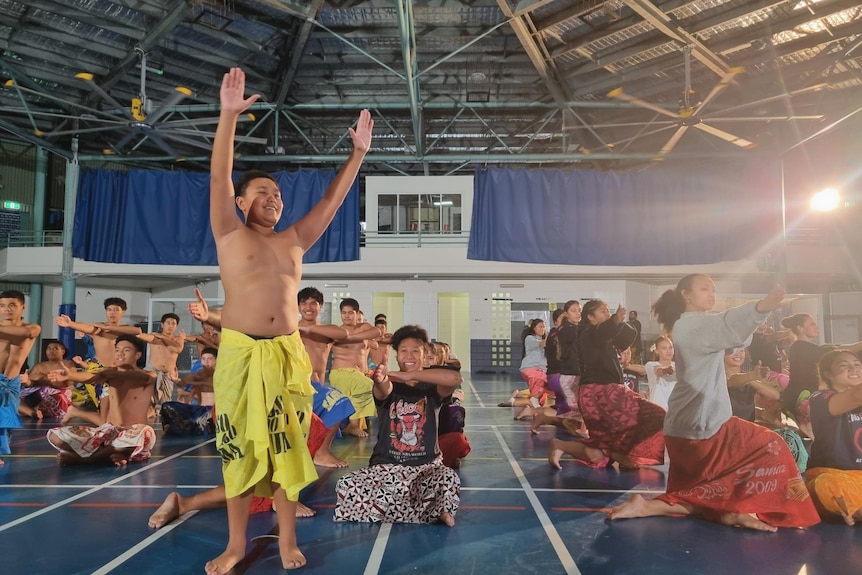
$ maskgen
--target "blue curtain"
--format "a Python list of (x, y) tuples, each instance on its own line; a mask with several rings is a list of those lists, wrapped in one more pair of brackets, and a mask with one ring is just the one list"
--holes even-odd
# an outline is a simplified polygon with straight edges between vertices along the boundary
[[(73, 255), (84, 260), (114, 263), (211, 266), (217, 265), (215, 245), (209, 221), (209, 173), (200, 173), (132, 170), (126, 173), (96, 169), (81, 169), (73, 235)], [(304, 263), (359, 260), (359, 196), (357, 179), (330, 226), (320, 239), (304, 254)], [(303, 170), (296, 172), (278, 172), (273, 174), (279, 185), (284, 203), (283, 215), (276, 227), (278, 232), (301, 218), (317, 203), (336, 174), (335, 170)]]
[(474, 200), (468, 259), (517, 262), (581, 265), (615, 265), (624, 266), (701, 264), (743, 259), (772, 242), (779, 241), (781, 232), (780, 167), (777, 163), (737, 164), (730, 166), (704, 166), (693, 162), (685, 167), (661, 168), (634, 172), (600, 172), (588, 170), (477, 170), (474, 179)]

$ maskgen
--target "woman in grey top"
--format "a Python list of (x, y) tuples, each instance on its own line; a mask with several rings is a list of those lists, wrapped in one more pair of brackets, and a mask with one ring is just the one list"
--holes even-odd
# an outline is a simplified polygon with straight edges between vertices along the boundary
[(778, 527), (806, 527), (817, 523), (819, 518), (790, 451), (781, 437), (766, 428), (732, 416), (724, 365), (724, 349), (743, 345), (768, 314), (779, 307), (785, 292), (777, 285), (762, 299), (716, 314), (707, 314), (715, 304), (715, 284), (707, 275), (693, 274), (683, 278), (675, 290), (667, 290), (653, 306), (653, 312), (668, 334), (673, 329), (677, 382), (670, 396), (664, 427), (665, 441), (670, 460), (666, 494), (649, 501), (636, 494), (627, 502), (610, 510), (609, 519), (670, 515), (696, 515), (715, 522), (765, 531), (776, 531)]

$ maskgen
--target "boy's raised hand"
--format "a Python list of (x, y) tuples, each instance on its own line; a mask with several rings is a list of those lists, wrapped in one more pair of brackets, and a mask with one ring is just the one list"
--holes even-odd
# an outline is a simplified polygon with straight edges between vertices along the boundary
[(369, 151), (372, 138), (372, 134), (374, 123), (370, 113), (367, 109), (363, 109), (357, 121), (356, 128), (349, 128), (349, 133), (353, 142), (354, 149), (364, 154)]
[(220, 91), (220, 99), (222, 111), (238, 115), (248, 108), (252, 104), (260, 98), (260, 94), (256, 94), (244, 99), (245, 85), (245, 75), (241, 68), (231, 68), (229, 72), (224, 75)]
[(207, 302), (203, 297), (199, 289), (200, 288), (195, 288), (194, 292), (197, 301), (188, 303), (188, 310), (193, 317), (198, 320), (204, 322), (208, 320), (209, 316), (209, 311)]

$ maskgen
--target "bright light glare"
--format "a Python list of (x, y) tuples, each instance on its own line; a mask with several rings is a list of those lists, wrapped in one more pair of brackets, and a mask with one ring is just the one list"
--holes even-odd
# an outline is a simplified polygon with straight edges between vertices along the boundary
[(838, 207), (840, 203), (840, 196), (837, 190), (831, 188), (827, 188), (815, 194), (810, 201), (810, 206), (812, 210), (819, 211), (831, 211)]

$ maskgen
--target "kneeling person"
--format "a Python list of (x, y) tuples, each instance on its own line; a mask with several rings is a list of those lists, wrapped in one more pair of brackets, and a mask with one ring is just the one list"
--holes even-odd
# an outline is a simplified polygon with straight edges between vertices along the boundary
[(156, 439), (154, 429), (146, 423), (156, 380), (154, 374), (138, 368), (136, 364), (142, 353), (134, 336), (120, 336), (115, 343), (116, 367), (106, 369), (94, 374), (83, 372), (70, 372), (64, 368), (53, 372), (48, 376), (54, 381), (72, 381), (88, 383), (109, 383), (112, 390), (106, 422), (98, 427), (88, 426), (71, 426), (54, 428), (48, 431), (47, 440), (59, 451), (58, 460), (62, 465), (67, 465), (110, 461), (119, 467), (130, 461), (143, 461), (148, 460)]

